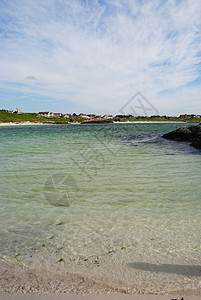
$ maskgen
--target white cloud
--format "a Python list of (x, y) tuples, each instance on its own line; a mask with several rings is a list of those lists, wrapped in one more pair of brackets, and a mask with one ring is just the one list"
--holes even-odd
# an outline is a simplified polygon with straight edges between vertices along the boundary
[[(85, 106), (96, 112), (118, 112), (119, 108), (139, 90), (156, 105), (161, 113), (166, 113), (166, 110), (176, 112), (189, 102), (189, 113), (193, 109), (199, 109), (199, 93), (192, 94), (200, 87), (184, 87), (190, 82), (201, 76), (199, 67), (201, 48), (200, 28), (201, 24), (201, 4), (200, 0), (166, 1), (144, 1), (116, 0), (85, 2), (81, 1), (49, 0), (42, 3), (38, 0), (20, 0), (16, 1), (1, 1), (0, 6), (0, 66), (1, 89), (20, 91), (26, 94), (32, 93), (37, 95), (54, 97), (55, 101), (65, 99), (83, 107)], [(163, 90), (170, 90), (176, 92), (165, 96), (159, 96)], [(33, 88), (31, 88), (31, 80), (25, 79), (30, 77), (37, 78), (33, 82)], [(185, 96), (189, 90), (192, 95), (187, 100)], [(184, 103), (178, 99), (186, 99)]]

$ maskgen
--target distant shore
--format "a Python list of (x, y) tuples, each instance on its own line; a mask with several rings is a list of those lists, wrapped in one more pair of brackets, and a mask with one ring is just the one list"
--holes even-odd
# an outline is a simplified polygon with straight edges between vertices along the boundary
[[(62, 123), (54, 122), (56, 123), (50, 122), (31, 122), (27, 121), (29, 122), (10, 122), (0, 123), (0, 126), (17, 126), (34, 125), (67, 125), (76, 124), (80, 124), (82, 123), (76, 122)], [(113, 124), (125, 124), (142, 123), (164, 123), (162, 124), (171, 123), (175, 123), (188, 124), (188, 122), (176, 121), (125, 121), (127, 122), (114, 121)], [(90, 125), (94, 123), (85, 123), (81, 125)]]
[(131, 121), (121, 122), (115, 121), (112, 123), (120, 123), (124, 124), (131, 123), (164, 123), (162, 124), (167, 123), (180, 123), (184, 124), (189, 122), (179, 121)]
[(31, 125), (48, 125), (53, 123), (48, 123), (50, 124), (46, 123), (38, 122), (39, 123), (31, 122), (6, 122), (4, 123), (0, 123), (0, 126), (15, 126), (20, 125), (18, 126)]

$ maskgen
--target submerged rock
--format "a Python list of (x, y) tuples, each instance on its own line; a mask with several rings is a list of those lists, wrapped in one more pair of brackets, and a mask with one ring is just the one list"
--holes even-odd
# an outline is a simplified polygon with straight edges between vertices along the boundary
[(188, 127), (183, 127), (175, 130), (163, 135), (162, 137), (166, 139), (178, 141), (181, 141), (190, 142), (190, 145), (196, 148), (201, 149), (201, 124), (197, 125), (193, 125)]

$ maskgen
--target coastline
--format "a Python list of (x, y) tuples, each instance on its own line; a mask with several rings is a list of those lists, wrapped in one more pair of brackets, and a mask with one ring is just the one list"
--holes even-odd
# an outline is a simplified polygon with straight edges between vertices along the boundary
[(54, 123), (47, 124), (49, 123), (44, 123), (36, 122), (38, 123), (32, 122), (24, 122), (20, 123), (16, 122), (8, 122), (6, 123), (0, 123), (0, 126), (18, 126), (33, 125), (50, 125)]
[[(40, 122), (32, 122), (26, 121), (28, 122), (14, 122), (0, 123), (0, 127), (3, 126), (15, 126), (38, 125), (79, 125), (77, 124), (84, 125), (94, 125), (92, 124), (83, 124), (76, 122), (78, 123), (60, 123), (54, 122), (56, 123)], [(187, 122), (177, 121), (179, 122), (173, 121), (129, 121), (125, 122), (115, 121), (112, 123), (109, 124), (135, 124), (142, 123), (147, 124), (145, 123), (156, 124), (170, 124), (168, 123), (175, 124), (191, 124)]]
[(120, 122), (121, 121), (117, 122), (115, 121), (112, 123), (119, 123), (123, 124), (132, 123), (154, 123), (159, 124), (161, 123), (166, 124), (173, 123), (178, 124), (176, 123), (180, 124), (178, 123), (184, 124), (188, 122), (176, 121), (134, 121)]

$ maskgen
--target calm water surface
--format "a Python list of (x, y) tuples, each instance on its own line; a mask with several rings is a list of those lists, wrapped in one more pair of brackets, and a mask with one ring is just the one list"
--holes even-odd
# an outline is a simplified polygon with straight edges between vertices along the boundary
[[(46, 274), (59, 274), (65, 277), (65, 271), (69, 274), (77, 274), (90, 282), (90, 277), (114, 288), (118, 287), (130, 292), (157, 293), (165, 293), (179, 291), (198, 293), (200, 286), (201, 265), (200, 254), (201, 211), (200, 206), (201, 151), (191, 148), (188, 144), (164, 140), (160, 135), (183, 125), (179, 124), (108, 124), (106, 125), (57, 125), (0, 127), (0, 187), (0, 196), (1, 210), (0, 231), (1, 243), (0, 248), (1, 272), (16, 270), (26, 283), (27, 272), (33, 273), (40, 269), (46, 279)], [(97, 284), (93, 291), (99, 291)]]

